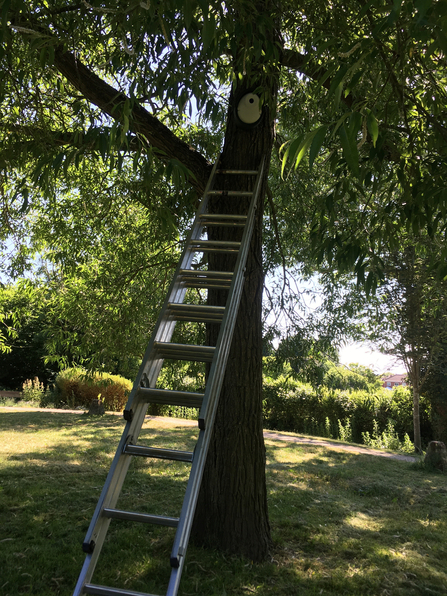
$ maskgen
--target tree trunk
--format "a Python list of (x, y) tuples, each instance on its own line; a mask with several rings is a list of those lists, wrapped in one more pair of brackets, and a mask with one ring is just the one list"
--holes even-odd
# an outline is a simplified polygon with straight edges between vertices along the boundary
[(419, 389), (417, 385), (413, 385), (413, 415), (414, 437), (414, 446), (416, 452), (421, 453), (422, 451), (421, 441), (420, 418), (420, 396)]
[[(237, 127), (232, 108), (233, 104), (245, 90), (240, 90), (235, 100), (231, 97), (225, 142), (221, 163), (223, 167), (235, 169), (254, 169), (259, 167), (262, 157), (266, 156), (265, 173), (246, 269), (245, 282), (234, 335), (219, 403), (212, 442), (206, 464), (193, 530), (193, 538), (195, 542), (247, 557), (255, 561), (263, 560), (268, 554), (270, 542), (265, 475), (265, 451), (263, 439), (262, 394), (262, 329), (261, 324), (263, 279), (262, 262), (262, 216), (267, 174), (273, 142), (273, 126), (268, 109), (264, 108), (261, 122), (254, 130), (246, 131)], [(216, 206), (216, 210), (227, 213), (246, 212), (247, 202), (223, 197)], [(233, 269), (233, 264), (224, 255), (210, 255), (210, 269)], [(209, 237), (232, 239), (240, 232), (230, 232), (220, 229), (209, 229)], [(210, 303), (225, 303), (226, 295), (222, 292), (209, 293)], [(211, 326), (208, 330), (208, 340), (213, 346), (219, 331)], [(226, 187), (235, 181), (234, 177), (226, 181)]]

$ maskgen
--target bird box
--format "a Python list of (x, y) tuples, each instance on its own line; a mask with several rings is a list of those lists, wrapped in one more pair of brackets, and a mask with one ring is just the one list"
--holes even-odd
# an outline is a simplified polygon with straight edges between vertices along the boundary
[(235, 115), (238, 126), (245, 129), (252, 129), (259, 123), (262, 113), (259, 96), (253, 93), (246, 93), (241, 97), (236, 106)]

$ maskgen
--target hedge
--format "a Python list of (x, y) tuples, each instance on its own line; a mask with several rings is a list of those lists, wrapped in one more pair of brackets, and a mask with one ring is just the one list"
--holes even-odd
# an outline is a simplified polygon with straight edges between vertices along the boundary
[[(374, 421), (377, 420), (379, 432), (385, 431), (391, 421), (398, 435), (403, 439), (406, 432), (412, 439), (413, 435), (412, 397), (409, 388), (398, 388), (391, 391), (380, 389), (372, 393), (365, 391), (342, 391), (321, 387), (314, 389), (309, 385), (299, 383), (290, 378), (280, 377), (276, 379), (264, 378), (263, 393), (264, 427), (271, 429), (339, 438), (340, 421), (342, 425), (350, 424), (352, 431), (352, 441), (362, 443), (362, 433), (367, 432), (372, 433), (374, 429)], [(430, 422), (430, 410), (428, 401), (421, 397), (421, 432), (426, 442), (432, 439), (432, 430)]]

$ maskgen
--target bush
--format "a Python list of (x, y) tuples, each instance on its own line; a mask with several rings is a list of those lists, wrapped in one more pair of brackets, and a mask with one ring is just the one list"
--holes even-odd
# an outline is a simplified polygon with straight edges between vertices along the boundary
[(372, 435), (368, 432), (362, 433), (364, 444), (375, 448), (390, 449), (396, 451), (401, 451), (407, 453), (414, 453), (414, 447), (407, 433), (405, 433), (403, 441), (401, 441), (399, 436), (396, 431), (393, 422), (389, 419), (386, 430), (381, 433), (379, 433), (377, 421), (374, 421), (374, 427)]
[(331, 389), (338, 390), (363, 390), (370, 391), (378, 388), (379, 383), (378, 379), (371, 369), (366, 367), (353, 364), (346, 367), (329, 363), (323, 378), (323, 385)]
[(37, 376), (32, 379), (28, 379), (23, 383), (22, 388), (22, 400), (28, 402), (36, 402), (40, 403), (45, 394), (45, 388), (44, 384), (40, 382)]
[[(378, 390), (372, 393), (365, 391), (339, 391), (325, 387), (315, 389), (286, 377), (278, 377), (277, 379), (265, 378), (263, 388), (264, 423), (266, 428), (349, 440), (361, 444), (365, 433), (382, 435), (392, 422), (394, 432), (401, 442), (405, 440), (405, 435), (413, 437), (412, 398), (410, 389), (401, 387), (392, 391)], [(430, 440), (431, 435), (429, 403), (421, 398), (421, 431), (425, 441)]]
[(56, 377), (55, 382), (55, 389), (53, 397), (55, 404), (60, 407), (68, 407), (72, 408), (81, 407), (89, 407), (93, 399), (100, 399), (104, 405), (106, 411), (121, 411), (126, 404), (128, 395), (132, 387), (132, 382), (122, 377), (105, 373), (88, 373), (84, 370), (80, 368), (70, 368), (60, 372)]

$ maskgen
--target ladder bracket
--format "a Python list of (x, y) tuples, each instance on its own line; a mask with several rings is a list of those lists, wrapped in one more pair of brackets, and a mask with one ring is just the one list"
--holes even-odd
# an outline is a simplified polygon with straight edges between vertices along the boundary
[(94, 552), (95, 546), (95, 541), (91, 540), (90, 542), (85, 542), (82, 544), (82, 548), (83, 552), (87, 554), (91, 554)]
[(126, 421), (128, 422), (132, 422), (133, 418), (133, 411), (132, 409), (128, 410), (125, 409), (123, 412), (123, 416)]
[(128, 435), (125, 441), (125, 443), (122, 450), (122, 454), (124, 454), (126, 453), (126, 449), (128, 445), (132, 443), (133, 437), (132, 435)]

